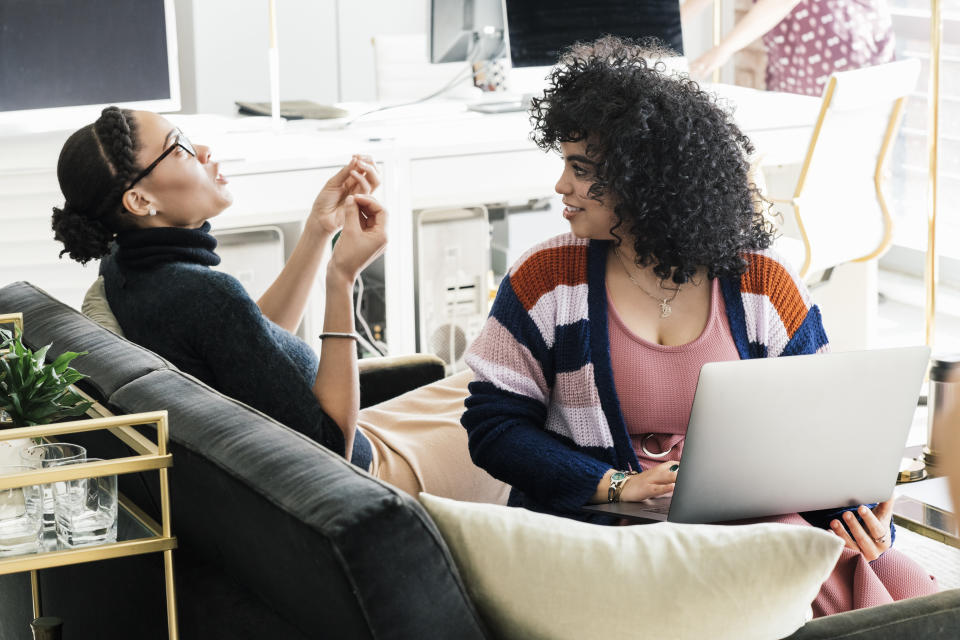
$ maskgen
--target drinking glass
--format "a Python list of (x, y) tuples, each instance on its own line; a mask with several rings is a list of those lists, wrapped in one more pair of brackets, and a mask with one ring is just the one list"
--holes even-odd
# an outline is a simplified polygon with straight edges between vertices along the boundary
[[(5, 556), (39, 552), (41, 548), (42, 528), (41, 497), (42, 493), (39, 485), (29, 485), (27, 486), (0, 490), (0, 557)], [(23, 465), (0, 467), (0, 476), (35, 471), (35, 468)]]
[[(106, 475), (105, 476), (64, 481), (54, 483), (55, 514), (57, 539), (62, 547), (73, 547), (116, 542), (118, 506), (117, 497), (117, 475)], [(89, 458), (85, 460), (74, 460), (61, 463), (63, 465), (100, 461), (100, 459)]]
[[(38, 469), (45, 468), (72, 461), (82, 461), (86, 459), (86, 449), (79, 445), (64, 443), (46, 443), (35, 445), (27, 446), (20, 450), (20, 457), (23, 464)], [(43, 526), (45, 531), (53, 531), (55, 527), (53, 488), (51, 484), (43, 484), (42, 489), (42, 507)]]

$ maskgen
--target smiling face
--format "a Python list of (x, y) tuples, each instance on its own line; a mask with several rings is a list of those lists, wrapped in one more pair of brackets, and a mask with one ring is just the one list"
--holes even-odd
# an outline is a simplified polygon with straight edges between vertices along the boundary
[[(193, 145), (196, 152), (195, 157), (179, 146), (160, 161), (151, 171), (124, 194), (123, 201), (127, 210), (136, 215), (139, 226), (165, 226), (197, 228), (205, 221), (219, 214), (232, 203), (233, 197), (226, 187), (227, 181), (219, 173), (219, 163), (212, 162), (210, 148), (202, 145)], [(137, 153), (137, 166), (147, 167), (175, 142), (178, 130), (164, 118), (151, 112), (137, 111), (134, 113), (140, 147)], [(156, 210), (156, 215), (148, 215), (150, 209)]]
[(555, 191), (562, 196), (564, 207), (563, 214), (569, 223), (573, 234), (580, 238), (604, 240), (615, 239), (610, 231), (618, 222), (612, 206), (608, 204), (608, 198), (602, 198), (599, 202), (588, 194), (596, 178), (596, 158), (588, 157), (585, 140), (578, 142), (561, 142), (560, 146), (564, 161), (563, 173), (555, 186)]

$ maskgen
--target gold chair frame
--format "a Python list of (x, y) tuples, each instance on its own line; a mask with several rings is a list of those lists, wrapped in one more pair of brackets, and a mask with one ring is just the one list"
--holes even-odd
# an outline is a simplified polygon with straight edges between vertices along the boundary
[[(863, 262), (879, 257), (889, 249), (893, 240), (893, 219), (884, 192), (886, 180), (886, 167), (892, 147), (904, 115), (906, 97), (901, 97), (894, 102), (881, 145), (874, 172), (874, 184), (877, 198), (882, 212), (884, 229), (880, 244), (873, 250), (864, 256), (851, 260), (855, 262)], [(795, 190), (791, 199), (772, 199), (773, 202), (789, 204), (793, 209), (794, 217), (804, 246), (805, 254), (803, 263), (799, 270), (800, 278), (806, 278), (812, 261), (812, 246), (804, 224), (800, 206), (798, 200), (802, 197), (808, 172), (816, 153), (818, 141), (834, 95), (837, 83), (836, 77), (831, 77), (824, 92), (821, 107), (801, 169)]]

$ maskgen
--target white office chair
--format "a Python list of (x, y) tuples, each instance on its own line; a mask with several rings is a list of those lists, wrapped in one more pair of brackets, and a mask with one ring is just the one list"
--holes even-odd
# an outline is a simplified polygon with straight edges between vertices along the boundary
[(374, 56), (377, 101), (387, 103), (415, 100), (425, 97), (446, 86), (453, 80), (458, 80), (447, 95), (458, 95), (467, 94), (475, 98), (480, 92), (474, 86), (466, 62), (430, 64), (428, 42), (426, 34), (386, 34), (374, 36), (371, 40)]
[(774, 247), (796, 266), (802, 278), (823, 272), (822, 281), (827, 280), (835, 267), (847, 262), (872, 260), (883, 254), (892, 242), (892, 218), (884, 195), (885, 169), (904, 109), (906, 98), (915, 86), (920, 68), (920, 61), (912, 59), (832, 74), (824, 91), (821, 109), (802, 165), (788, 177), (767, 174), (768, 194), (784, 217), (783, 235)]

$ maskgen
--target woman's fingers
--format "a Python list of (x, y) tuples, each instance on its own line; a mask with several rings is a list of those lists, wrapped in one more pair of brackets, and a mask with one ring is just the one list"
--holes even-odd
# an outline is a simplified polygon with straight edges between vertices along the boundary
[(861, 552), (867, 561), (871, 561), (877, 558), (890, 547), (889, 532), (889, 522), (878, 518), (871, 510), (864, 506), (860, 506), (857, 510), (863, 520), (863, 525), (858, 519), (853, 511), (843, 512), (842, 519), (846, 526), (847, 531), (838, 519), (831, 520), (830, 525), (835, 534), (842, 538), (848, 548)]
[(365, 194), (373, 193), (374, 187), (373, 188), (365, 175), (354, 169), (350, 173), (351, 177), (355, 182), (355, 186), (358, 186), (361, 192)]
[(656, 466), (647, 471), (654, 476), (656, 482), (667, 483), (675, 483), (677, 474), (679, 467), (679, 463), (672, 461), (667, 461)]
[(857, 519), (853, 512), (849, 511), (842, 515), (853, 538), (857, 543), (862, 552), (868, 557), (868, 560), (873, 559), (871, 556), (877, 555), (877, 547), (882, 544), (866, 531)]
[(379, 172), (376, 166), (371, 159), (367, 156), (365, 160), (363, 157), (358, 158), (356, 170), (357, 170), (363, 173), (371, 186), (371, 192), (375, 190), (381, 183)]
[(875, 543), (881, 547), (885, 547), (888, 542), (889, 534), (889, 523), (885, 524), (882, 520), (878, 519), (874, 512), (865, 506), (861, 505), (858, 510), (863, 521), (866, 526), (866, 533)]
[(675, 487), (675, 483), (669, 483), (665, 484), (656, 484), (650, 485), (651, 491), (651, 497), (658, 497), (669, 493), (673, 491)]
[(358, 204), (363, 220), (362, 228), (369, 229), (378, 226), (385, 226), (386, 222), (386, 211), (381, 203), (375, 197), (365, 194), (355, 194), (353, 197)]
[(380, 184), (380, 176), (372, 156), (359, 154), (351, 157), (351, 160), (329, 179), (325, 185), (324, 189), (343, 189), (347, 194), (358, 188), (367, 193), (372, 193)]
[(835, 519), (831, 521), (831, 528), (835, 534), (843, 539), (846, 547), (856, 551), (860, 551), (860, 548), (854, 540), (850, 536), (844, 528), (842, 524), (839, 520)]
[(874, 508), (873, 512), (878, 520), (882, 523), (884, 523), (884, 529), (887, 529), (892, 518), (894, 503), (894, 499), (892, 498), (880, 503)]
[(361, 228), (360, 219), (362, 211), (355, 196), (351, 195), (345, 198), (344, 203), (345, 210), (344, 221), (344, 231), (346, 232), (348, 229), (357, 230)]
[(353, 159), (344, 166), (326, 182), (324, 188), (339, 188), (343, 187), (345, 182), (350, 176), (351, 170), (355, 168), (355, 160)]

